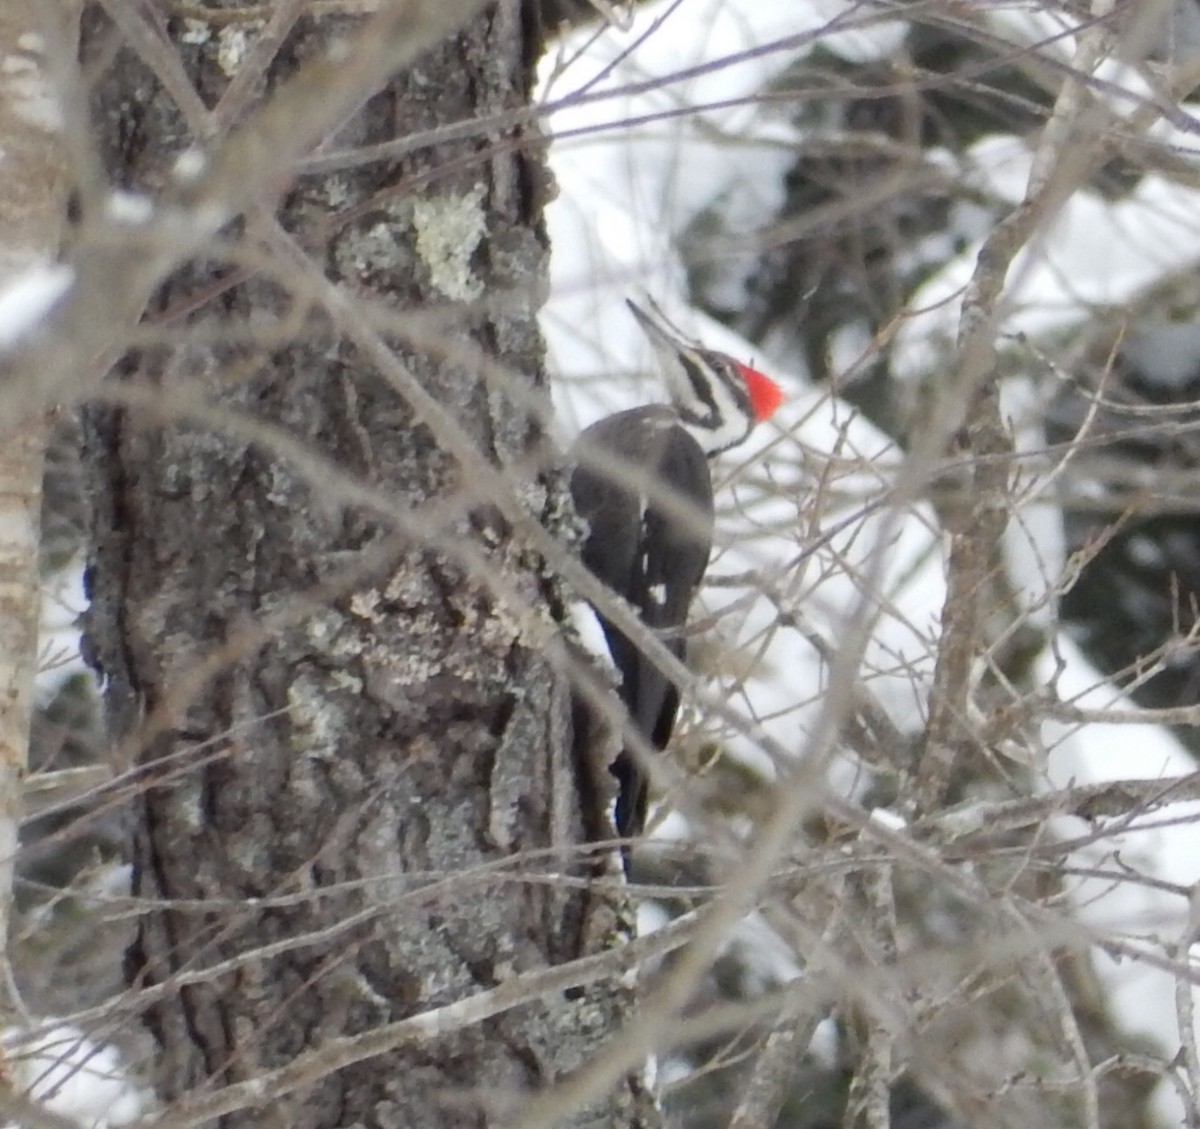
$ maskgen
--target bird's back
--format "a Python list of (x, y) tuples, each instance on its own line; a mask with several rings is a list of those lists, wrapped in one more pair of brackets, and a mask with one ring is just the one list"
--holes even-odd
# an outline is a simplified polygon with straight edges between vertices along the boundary
[[(647, 627), (681, 660), (686, 652), (682, 629), (708, 562), (713, 526), (713, 498), (708, 461), (701, 447), (666, 406), (650, 406), (617, 413), (587, 428), (574, 445), (571, 490), (576, 510), (586, 527), (582, 545), (582, 562), (606, 586), (632, 604)], [(640, 645), (612, 624), (602, 608), (596, 609), (621, 680), (621, 696), (632, 726), (653, 749), (663, 748), (670, 736), (679, 702), (679, 691), (644, 654)], [(623, 752), (614, 767), (619, 783), (617, 830), (624, 836), (640, 832), (647, 802), (646, 781), (634, 754)]]

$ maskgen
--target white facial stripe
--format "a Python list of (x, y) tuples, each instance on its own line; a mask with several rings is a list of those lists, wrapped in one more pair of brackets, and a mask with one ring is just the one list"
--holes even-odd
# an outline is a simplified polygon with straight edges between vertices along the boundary
[(747, 438), (755, 422), (748, 388), (735, 362), (724, 354), (695, 346), (679, 335), (658, 308), (651, 303), (654, 318), (630, 301), (629, 306), (648, 336), (658, 360), (672, 404), (681, 422), (710, 457), (737, 445)]
[(709, 457), (745, 441), (753, 425), (748, 394), (740, 383), (741, 377), (731, 360), (722, 354), (663, 344), (656, 348), (672, 404), (682, 421)]

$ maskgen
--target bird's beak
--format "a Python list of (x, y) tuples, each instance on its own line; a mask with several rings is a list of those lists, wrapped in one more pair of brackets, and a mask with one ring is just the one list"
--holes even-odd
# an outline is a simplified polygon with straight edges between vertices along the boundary
[(671, 324), (656, 304), (649, 299), (653, 312), (648, 312), (630, 299), (626, 299), (626, 303), (654, 346), (666, 348), (673, 351), (687, 345), (686, 339)]

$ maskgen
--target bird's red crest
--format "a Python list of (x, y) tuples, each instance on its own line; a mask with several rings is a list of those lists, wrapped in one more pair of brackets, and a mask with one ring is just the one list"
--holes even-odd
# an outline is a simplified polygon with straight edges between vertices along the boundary
[(783, 391), (777, 383), (763, 373), (747, 365), (737, 363), (737, 367), (746, 385), (754, 418), (759, 423), (771, 417), (784, 400)]

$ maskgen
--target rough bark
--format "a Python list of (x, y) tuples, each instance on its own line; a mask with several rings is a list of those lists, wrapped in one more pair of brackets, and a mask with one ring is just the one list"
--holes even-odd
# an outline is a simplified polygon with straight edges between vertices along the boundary
[[(120, 752), (141, 775), (133, 812), (135, 893), (150, 900), (126, 964), (133, 987), (161, 990), (142, 1013), (161, 1050), (156, 1083), (167, 1102), (260, 1077), (311, 1050), (496, 986), (510, 976), (582, 955), (586, 904), (576, 892), (517, 875), (564, 873), (583, 828), (569, 756), (569, 690), (543, 642), (556, 597), (546, 564), (513, 533), (513, 506), (554, 525), (562, 485), (546, 466), (544, 429), (532, 407), (549, 409), (535, 312), (546, 259), (539, 217), (545, 176), (536, 155), (479, 130), (463, 140), (425, 145), (395, 159), (289, 181), (277, 218), (309, 261), (285, 263), (286, 237), (264, 216), (251, 218), (155, 294), (146, 321), (178, 332), (178, 342), (127, 353), (106, 396), (124, 405), (92, 411), (89, 459), (95, 489), (89, 649), (106, 678), (108, 715)], [(315, 1078), (267, 1107), (225, 1114), (225, 1125), (473, 1126), (517, 1121), (524, 1097), (577, 1067), (610, 1031), (624, 998), (607, 985), (542, 999), (455, 1034), (429, 1037)], [(337, 146), (371, 145), (524, 104), (538, 43), (516, 0), (504, 0), (369, 100), (338, 134)], [(154, 188), (194, 138), (150, 70), (122, 46), (96, 86), (96, 116), (115, 181)], [(228, 88), (236, 35), (255, 36), (232, 9), (213, 8), (211, 21), (169, 21), (187, 73), (210, 108)], [(344, 17), (304, 15), (285, 38), (261, 94), (351, 27)], [(562, 1124), (630, 1124), (628, 1088)], [(446, 411), (496, 477), (484, 480), (424, 395)], [(389, 312), (425, 311), (386, 326), (393, 363), (373, 351), (372, 331)], [(347, 295), (377, 302), (372, 319), (322, 288), (322, 274)], [(112, 29), (93, 23), (89, 43), (110, 46)]]

